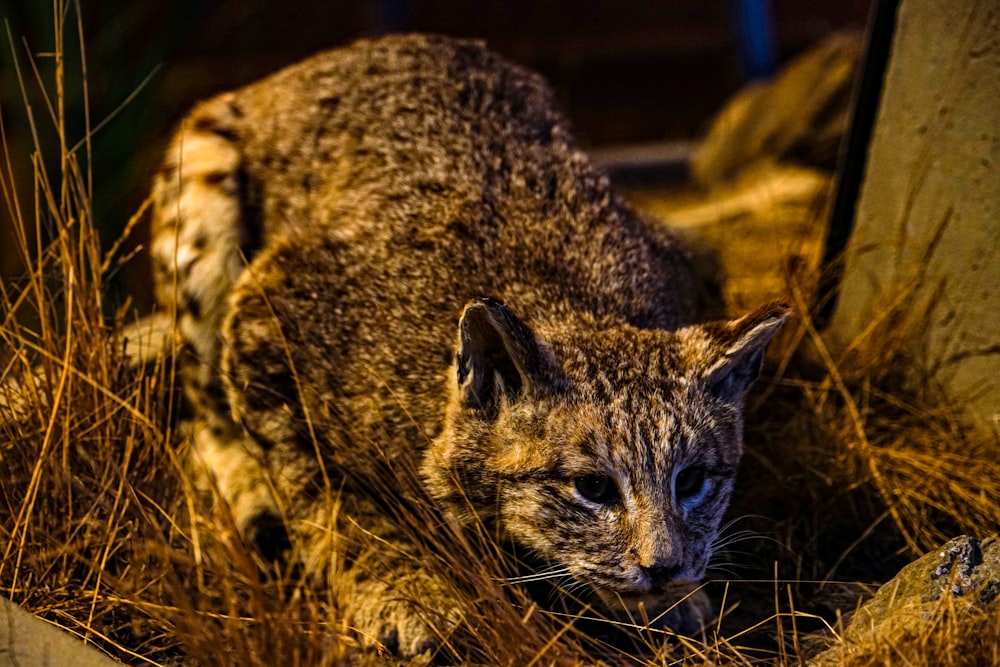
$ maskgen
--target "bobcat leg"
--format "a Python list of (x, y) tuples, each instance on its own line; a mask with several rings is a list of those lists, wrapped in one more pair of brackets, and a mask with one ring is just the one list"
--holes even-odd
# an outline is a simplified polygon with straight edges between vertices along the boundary
[(225, 121), (231, 113), (223, 97), (198, 108), (181, 127), (168, 149), (164, 165), (155, 179), (151, 250), (153, 254), (157, 301), (175, 318), (182, 345), (181, 368), (186, 394), (196, 410), (207, 415), (228, 416), (219, 370), (221, 347), (219, 333), (234, 283), (246, 266), (239, 242), (243, 226), (240, 178), (239, 174), (241, 157)]
[(202, 420), (196, 420), (192, 437), (193, 445), (188, 463), (194, 473), (197, 487), (225, 506), (241, 535), (269, 561), (279, 558), (289, 545), (288, 537), (273, 495), (260, 450), (250, 439), (242, 436), (234, 439), (229, 435), (230, 431), (213, 428)]
[[(314, 563), (317, 555), (329, 564), (331, 552), (339, 554), (341, 566), (332, 583), (348, 622), (362, 644), (379, 648), (402, 657), (411, 658), (436, 650), (452, 637), (462, 618), (462, 612), (456, 601), (456, 593), (438, 574), (421, 562), (406, 530), (368, 499), (346, 491), (338, 497), (336, 515), (332, 519), (336, 544), (331, 550), (328, 543), (322, 551), (311, 549)], [(322, 521), (312, 521), (311, 525), (319, 525)]]
[(151, 250), (153, 254), (157, 300), (175, 320), (180, 343), (179, 364), (185, 394), (195, 413), (191, 464), (202, 488), (218, 491), (216, 498), (227, 504), (237, 526), (250, 541), (258, 544), (266, 556), (273, 556), (283, 541), (271, 533), (281, 525), (276, 505), (270, 493), (259, 450), (232, 420), (220, 366), (222, 339), (219, 335), (234, 284), (245, 268), (245, 255), (253, 241), (244, 213), (241, 155), (235, 142), (237, 114), (228, 95), (203, 104), (184, 122), (167, 151), (165, 162), (155, 180)]

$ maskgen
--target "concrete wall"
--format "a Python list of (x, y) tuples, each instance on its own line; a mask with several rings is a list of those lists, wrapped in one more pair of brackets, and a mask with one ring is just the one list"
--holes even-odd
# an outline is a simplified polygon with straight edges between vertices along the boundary
[(914, 312), (931, 303), (920, 348), (913, 351), (958, 402), (983, 423), (1000, 430), (1000, 4), (995, 0), (902, 0), (897, 19), (897, 29), (886, 77), (838, 306), (830, 330), (843, 341), (858, 335), (901, 289), (915, 288)]

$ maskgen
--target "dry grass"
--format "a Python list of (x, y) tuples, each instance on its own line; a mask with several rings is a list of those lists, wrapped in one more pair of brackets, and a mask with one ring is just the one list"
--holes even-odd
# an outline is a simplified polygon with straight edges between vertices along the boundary
[[(62, 109), (64, 71), (57, 65), (55, 81), (23, 81), (53, 91), (31, 123), (50, 124), (58, 137), (57, 166), (48, 164), (36, 131), (33, 155), (12, 155), (4, 136), (0, 186), (26, 271), (23, 280), (1, 286), (0, 432), (0, 593), (130, 664), (317, 665), (383, 663), (377, 653), (361, 651), (329, 595), (299, 582), (296, 572), (263, 566), (236, 536), (225, 512), (212, 512), (193, 490), (182, 462), (186, 443), (173, 429), (178, 408), (168, 354), (137, 368), (126, 349), (127, 308), (109, 315), (101, 284), (120, 258), (101, 249), (91, 217), (89, 136), (68, 137)], [(890, 578), (902, 563), (955, 533), (993, 531), (1000, 512), (1000, 458), (996, 441), (971, 430), (923, 377), (912, 351), (920, 348), (920, 316), (904, 293), (863, 336), (845, 350), (830, 350), (805, 316), (788, 340), (777, 377), (754, 396), (748, 429), (748, 456), (733, 514), (742, 518), (727, 531), (711, 591), (727, 614), (697, 640), (631, 633), (635, 651), (612, 647), (578, 631), (576, 619), (541, 612), (520, 592), (497, 581), (502, 569), (488, 536), (457, 533), (417, 510), (399, 519), (418, 543), (420, 565), (449, 575), (467, 620), (449, 646), (462, 663), (510, 665), (635, 664), (798, 664), (807, 650), (807, 634), (834, 623), (872, 585)], [(966, 615), (945, 599), (929, 622), (872, 639), (843, 659), (851, 664), (995, 664), (1000, 611), (994, 608)], [(13, 173), (26, 164), (34, 176), (30, 190), (18, 189)], [(802, 296), (798, 312), (809, 313), (807, 298)], [(75, 16), (57, 3), (56, 16)]]

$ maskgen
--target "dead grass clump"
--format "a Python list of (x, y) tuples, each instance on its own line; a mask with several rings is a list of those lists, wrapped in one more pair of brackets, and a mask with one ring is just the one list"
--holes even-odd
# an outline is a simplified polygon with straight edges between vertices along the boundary
[(982, 606), (975, 603), (975, 594), (969, 598), (946, 595), (934, 602), (914, 602), (897, 609), (889, 618), (873, 623), (874, 627), (863, 624), (851, 628), (846, 637), (818, 660), (815, 667), (831, 667), (850, 664), (854, 667), (885, 667), (902, 664), (918, 667), (963, 667), (977, 665), (996, 665), (1000, 659), (1000, 610), (995, 602)]
[[(101, 285), (120, 260), (113, 251), (103, 252), (92, 220), (89, 116), (83, 138), (69, 136), (64, 109), (65, 88), (71, 80), (85, 87), (85, 61), (79, 59), (80, 72), (69, 72), (70, 55), (62, 48), (65, 31), (83, 33), (74, 6), (58, 1), (54, 3), (55, 45), (48, 53), (28, 56), (18, 69), (27, 120), (32, 130), (31, 155), (16, 155), (1, 125), (0, 193), (25, 273), (21, 280), (0, 285), (0, 571), (0, 593), (130, 664), (335, 664), (345, 655), (337, 632), (318, 600), (296, 600), (282, 580), (262, 575), (243, 546), (201, 536), (226, 533), (223, 525), (207, 526), (180, 461), (167, 417), (175, 408), (171, 374), (164, 356), (153, 356), (149, 364), (137, 368), (124, 340), (127, 307), (109, 316)], [(18, 173), (26, 165), (32, 178), (27, 191)], [(27, 100), (42, 100), (41, 109)]]
[[(893, 577), (902, 565), (961, 533), (983, 538), (995, 533), (1000, 509), (1000, 444), (993, 435), (971, 426), (961, 407), (948, 402), (923, 356), (926, 312), (917, 305), (912, 285), (887, 305), (863, 334), (846, 346), (836, 347), (816, 331), (806, 299), (798, 298), (799, 330), (789, 338), (779, 376), (752, 403), (747, 431), (747, 455), (734, 509), (747, 515), (743, 528), (774, 539), (744, 542), (742, 582), (734, 585), (751, 603), (733, 614), (744, 625), (771, 612), (778, 593), (768, 590), (768, 579), (786, 582), (789, 604), (798, 608), (798, 631), (823, 630), (870, 595), (878, 585)], [(986, 610), (949, 611), (911, 623), (905, 632), (867, 637), (843, 664), (909, 664), (902, 656), (924, 654), (912, 664), (942, 664), (935, 656), (966, 656), (968, 663), (990, 664), (1000, 645), (996, 635), (979, 632), (997, 624), (1000, 612), (995, 605)], [(961, 627), (969, 613), (969, 627)]]
[[(91, 217), (88, 141), (72, 150), (63, 113), (63, 85), (67, 78), (61, 51), (62, 23), (54, 55), (56, 82), (34, 81), (45, 104), (39, 119), (26, 105), (35, 146), (31, 156), (13, 155), (0, 121), (3, 155), (0, 176), (3, 200), (26, 274), (15, 284), (3, 284), (0, 293), (0, 349), (4, 350), (0, 395), (0, 590), (3, 594), (102, 647), (128, 656), (140, 619), (114, 599), (116, 581), (134, 575), (135, 545), (167, 525), (157, 498), (167, 497), (174, 481), (163, 430), (155, 418), (167, 392), (161, 367), (137, 377), (125, 356), (121, 316), (106, 318), (100, 279), (109, 270), (111, 258), (102, 255)], [(155, 631), (145, 651), (150, 655), (169, 654), (176, 640)], [(58, 166), (45, 163), (41, 136), (55, 131)], [(15, 169), (29, 164), (34, 186), (27, 195), (18, 188)], [(64, 6), (54, 7), (57, 23), (65, 19)], [(25, 96), (30, 85), (20, 68), (21, 86)], [(41, 77), (34, 58), (27, 70)], [(149, 571), (151, 583), (162, 573)]]
[(819, 383), (804, 387), (808, 408), (836, 444), (836, 469), (846, 483), (870, 487), (877, 495), (910, 556), (917, 556), (961, 532), (981, 536), (997, 530), (996, 519), (1000, 514), (1000, 444), (993, 435), (971, 425), (959, 406), (949, 403), (944, 392), (934, 381), (932, 372), (922, 351), (928, 349), (925, 324), (929, 319), (928, 305), (921, 309), (911, 285), (887, 305), (864, 332), (835, 356), (813, 329), (809, 331), (810, 343), (826, 374)]

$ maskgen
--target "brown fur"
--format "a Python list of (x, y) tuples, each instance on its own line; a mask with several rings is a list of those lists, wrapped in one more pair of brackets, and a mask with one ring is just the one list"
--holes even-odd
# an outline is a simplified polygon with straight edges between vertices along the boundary
[[(758, 371), (762, 352), (787, 310), (770, 305), (736, 322), (697, 326), (696, 286), (684, 252), (670, 233), (632, 212), (577, 148), (543, 81), (473, 43), (411, 35), (372, 41), (321, 55), (196, 108), (180, 128), (158, 179), (154, 245), (160, 301), (176, 311), (187, 345), (185, 384), (198, 412), (196, 452), (244, 529), (266, 548), (268, 535), (254, 530), (280, 516), (308, 570), (321, 570), (335, 560), (354, 574), (341, 594), (359, 632), (410, 656), (432, 647), (441, 630), (399, 601), (405, 589), (442, 614), (444, 626), (458, 622), (441, 583), (405, 558), (409, 538), (393, 521), (393, 505), (421, 504), (425, 490), (446, 514), (466, 526), (483, 525), (554, 570), (553, 578), (574, 582), (610, 615), (635, 613), (640, 605), (658, 622), (691, 631), (707, 616), (703, 597), (660, 617), (703, 577), (741, 453), (742, 394)], [(373, 533), (394, 549), (356, 551), (316, 536), (327, 502), (340, 502), (337, 530)], [(424, 486), (406, 483), (419, 468)], [(401, 480), (387, 497), (385, 479)]]

